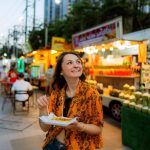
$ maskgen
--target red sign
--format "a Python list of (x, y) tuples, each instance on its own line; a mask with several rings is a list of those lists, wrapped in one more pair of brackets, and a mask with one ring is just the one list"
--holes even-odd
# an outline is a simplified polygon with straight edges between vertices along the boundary
[(120, 38), (122, 37), (122, 19), (120, 18), (113, 20), (107, 23), (95, 27), (84, 31), (73, 35), (72, 37), (72, 41), (73, 47), (74, 49), (78, 48), (82, 48), (86, 46), (94, 45), (95, 44), (99, 44), (103, 42), (109, 41), (113, 39)]

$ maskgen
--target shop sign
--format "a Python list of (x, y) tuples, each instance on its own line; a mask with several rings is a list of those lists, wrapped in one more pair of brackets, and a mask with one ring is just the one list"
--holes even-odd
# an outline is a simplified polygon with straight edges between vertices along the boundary
[(58, 37), (52, 37), (52, 50), (59, 50), (57, 51), (61, 50), (64, 50), (65, 40), (64, 38)]
[(81, 48), (85, 47), (86, 46), (97, 44), (99, 44), (103, 42), (108, 42), (113, 40), (122, 38), (122, 18), (120, 17), (118, 18), (103, 24), (90, 29), (84, 31), (76, 34), (72, 35), (72, 41), (73, 47), (74, 49)]

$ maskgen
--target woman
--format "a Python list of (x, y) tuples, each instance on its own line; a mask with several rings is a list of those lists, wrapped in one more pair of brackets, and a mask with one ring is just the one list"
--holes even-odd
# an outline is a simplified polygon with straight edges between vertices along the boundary
[[(102, 106), (99, 93), (95, 88), (90, 86), (84, 81), (85, 77), (83, 73), (83, 68), (81, 59), (77, 53), (71, 52), (63, 52), (58, 59), (53, 78), (52, 89), (49, 100), (46, 96), (42, 96), (38, 99), (39, 115), (41, 116), (46, 115), (52, 111), (56, 116), (63, 116), (71, 118), (78, 117), (78, 121), (64, 128), (59, 126), (47, 125), (40, 121), (40, 126), (43, 131), (47, 132), (47, 134), (43, 148), (45, 150), (91, 150), (100, 149), (103, 145), (102, 135), (103, 117)], [(48, 106), (48, 113), (47, 110), (47, 104)]]

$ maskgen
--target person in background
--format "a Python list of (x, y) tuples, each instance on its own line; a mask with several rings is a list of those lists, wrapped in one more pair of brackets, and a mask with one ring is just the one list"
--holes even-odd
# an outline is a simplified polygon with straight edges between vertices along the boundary
[(2, 67), (1, 73), (1, 77), (0, 75), (1, 80), (6, 80), (7, 78), (7, 73), (6, 66), (4, 64)]
[(14, 68), (12, 66), (8, 72), (8, 78), (11, 80), (9, 81), (14, 83), (18, 78), (18, 74)]
[(24, 80), (30, 82), (30, 70), (27, 66), (25, 69), (24, 76)]
[(46, 72), (46, 85), (47, 83), (46, 88), (46, 93), (48, 93), (48, 95), (51, 88), (51, 84), (52, 78), (54, 72), (53, 65), (50, 65), (47, 71)]
[(73, 52), (63, 52), (58, 58), (53, 77), (52, 88), (49, 99), (46, 95), (40, 96), (37, 100), (39, 111), (39, 117), (47, 115), (52, 112), (57, 116), (62, 116), (66, 117), (71, 118), (77, 117), (78, 118), (76, 122), (69, 125), (65, 127), (52, 125), (48, 125), (44, 123), (39, 119), (40, 126), (43, 131), (47, 132), (46, 138), (43, 146), (43, 150), (59, 150), (93, 150), (102, 148), (103, 146), (102, 130), (103, 126), (103, 114), (102, 105), (99, 93), (96, 88), (92, 87), (87, 83), (85, 81), (85, 76), (83, 73), (83, 65), (80, 57), (77, 53)]
[(27, 94), (16, 94), (15, 93), (15, 91), (32, 91), (32, 85), (28, 82), (24, 80), (24, 74), (23, 73), (19, 73), (18, 77), (18, 81), (17, 79), (14, 84), (13, 83), (11, 90), (14, 95), (15, 94), (15, 95), (17, 100), (18, 100), (22, 101), (22, 105), (23, 109), (26, 109), (25, 105), (25, 101), (24, 100), (28, 99), (29, 95)]

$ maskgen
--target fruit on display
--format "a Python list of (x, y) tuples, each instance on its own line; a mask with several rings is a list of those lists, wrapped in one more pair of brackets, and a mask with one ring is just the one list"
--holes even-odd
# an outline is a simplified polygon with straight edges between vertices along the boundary
[(137, 104), (136, 106), (135, 104), (135, 108), (137, 111), (141, 111), (143, 106), (142, 104)]
[(130, 86), (129, 89), (131, 92), (135, 92), (136, 88), (135, 86)]
[(129, 94), (125, 94), (124, 96), (124, 100), (125, 99), (129, 100), (130, 99), (130, 95)]
[(147, 107), (149, 106), (145, 106), (143, 107), (142, 108), (142, 112), (147, 113), (149, 108)]
[(126, 95), (122, 92), (120, 93), (119, 94), (119, 98), (124, 99), (124, 95)]
[(124, 100), (123, 103), (124, 106), (128, 106), (130, 102), (129, 100)]
[(143, 111), (141, 112), (150, 114), (150, 94), (148, 93), (142, 93), (138, 91), (136, 92), (134, 92), (133, 95), (130, 96), (129, 100), (129, 104), (124, 104), (125, 106), (129, 106), (130, 108), (134, 108), (138, 111)]
[(142, 111), (144, 113), (149, 113), (150, 115), (150, 94), (148, 93), (143, 93), (139, 91), (136, 91), (136, 90), (135, 86), (130, 86), (127, 84), (126, 83), (123, 87), (123, 89), (119, 94), (119, 98), (124, 99), (123, 105), (126, 106), (128, 106), (133, 109), (133, 108), (137, 110), (138, 111)]
[(148, 100), (148, 106), (150, 109), (150, 95), (149, 93)]
[(136, 104), (143, 104), (143, 100), (144, 99), (140, 98), (136, 100)]
[(123, 85), (123, 89), (126, 91), (129, 90), (130, 86), (128, 84), (124, 84), (126, 85)]
[(132, 102), (136, 102), (136, 98), (135, 95), (130, 95), (129, 99), (131, 103)]
[(110, 96), (117, 97), (119, 97), (120, 91), (121, 90), (116, 89), (112, 89), (110, 92)]
[(130, 102), (129, 105), (130, 108), (135, 108), (136, 103), (134, 102)]
[(137, 100), (140, 98), (141, 98), (142, 94), (141, 92), (137, 91), (138, 92), (134, 92), (134, 94)]
[(143, 93), (142, 96), (143, 102), (143, 106), (148, 106), (149, 102), (149, 94), (147, 93)]
[(136, 91), (136, 87), (134, 86), (130, 86), (128, 92), (128, 93), (132, 94)]
[(148, 114), (150, 115), (150, 107), (148, 110)]

